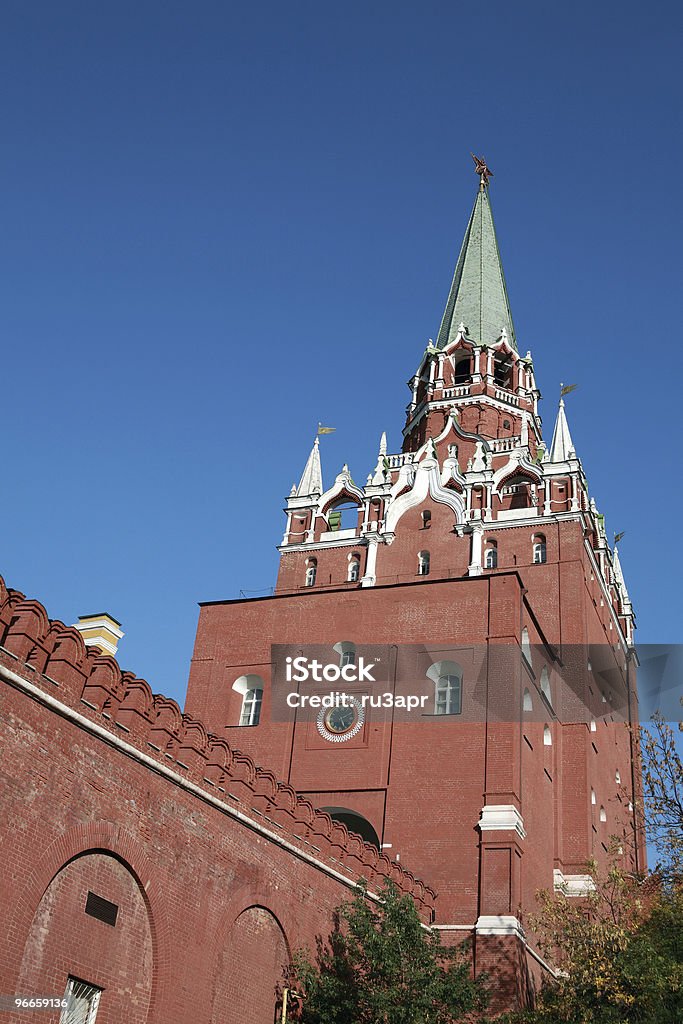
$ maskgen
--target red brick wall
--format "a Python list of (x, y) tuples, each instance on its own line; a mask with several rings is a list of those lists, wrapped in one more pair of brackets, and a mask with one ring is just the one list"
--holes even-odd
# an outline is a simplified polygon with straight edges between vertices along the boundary
[[(151, 922), (143, 894), (128, 867), (109, 853), (90, 852), (75, 857), (57, 872), (37, 906), (26, 941), (16, 988), (19, 992), (63, 995), (67, 976), (83, 979), (106, 990), (97, 1018), (105, 1024), (113, 1024), (124, 1019), (132, 1024), (144, 1024), (150, 1003), (153, 961)], [(119, 906), (115, 928), (85, 913), (84, 909), (89, 890)]]
[[(290, 952), (330, 933), (334, 908), (349, 896), (360, 875), (375, 890), (387, 876), (416, 899), (423, 920), (429, 920), (435, 894), (400, 866), (366, 845), (241, 752), (230, 747), (130, 673), (122, 673), (114, 660), (86, 650), (77, 631), (48, 619), (43, 607), (0, 582), (0, 670), (3, 786), (0, 790), (0, 897), (4, 923), (0, 938), (0, 992), (62, 998), (69, 975), (103, 989), (97, 1021), (193, 1024), (199, 1020), (225, 1024), (272, 1023), (277, 985)], [(119, 906), (114, 927), (84, 913), (88, 891)], [(10, 1014), (9, 1021), (58, 1021), (60, 1011)]]
[[(538, 889), (552, 887), (554, 867), (568, 874), (584, 874), (588, 857), (605, 858), (609, 834), (631, 827), (627, 796), (618, 792), (617, 768), (626, 789), (630, 782), (629, 736), (625, 727), (602, 703), (596, 707), (597, 732), (592, 734), (588, 720), (578, 723), (564, 716), (567, 696), (555, 680), (554, 706), (546, 709), (540, 691), (543, 644), (552, 643), (565, 660), (580, 658), (586, 668), (590, 642), (604, 648), (617, 637), (609, 628), (609, 608), (601, 603), (578, 522), (546, 523), (547, 563), (533, 565), (530, 528), (512, 528), (496, 532), (502, 566), (518, 563), (513, 570), (501, 568), (478, 577), (447, 581), (411, 576), (411, 584), (327, 591), (317, 588), (264, 600), (210, 605), (201, 610), (187, 699), (188, 709), (218, 726), (236, 722), (241, 699), (230, 696), (231, 681), (243, 670), (260, 673), (265, 685), (262, 725), (247, 731), (230, 725), (225, 734), (286, 774), (292, 785), (314, 795), (316, 803), (348, 807), (367, 818), (385, 843), (439, 890), (438, 921), (471, 925), (480, 913), (517, 913), (519, 906), (532, 910)], [(270, 643), (332, 644), (347, 639), (357, 643), (472, 645), (472, 651), (488, 650), (487, 679), (493, 688), (509, 673), (509, 653), (519, 642), (523, 625), (529, 630), (534, 664), (509, 681), (510, 700), (520, 707), (525, 686), (533, 692), (534, 714), (505, 722), (459, 719), (402, 723), (371, 720), (352, 742), (333, 746), (317, 739), (313, 726), (270, 721)], [(499, 900), (496, 887), (480, 874), (485, 845), (476, 826), (484, 803), (517, 805), (523, 815), (527, 838), (520, 841), (521, 863), (510, 861), (511, 897)], [(460, 541), (447, 530), (448, 510), (435, 506), (430, 530), (421, 530), (419, 510), (412, 511), (405, 545), (397, 541), (378, 556), (378, 576), (394, 557), (393, 568), (411, 567), (425, 536), (437, 561)], [(463, 708), (471, 706), (479, 671), (475, 660), (465, 668)], [(609, 802), (608, 823), (598, 823), (599, 807)], [(544, 721), (551, 726), (553, 746), (543, 744)], [(482, 910), (485, 898), (489, 907), (511, 905), (512, 910)], [(596, 807), (590, 804), (591, 787), (599, 794)], [(632, 864), (630, 847), (625, 843), (626, 864)]]
[[(350, 894), (345, 886), (93, 737), (13, 689), (3, 687), (3, 763), (7, 776), (0, 803), (1, 820), (12, 824), (11, 841), (7, 835), (0, 851), (0, 888), (5, 926), (0, 951), (0, 991), (63, 996), (69, 974), (104, 988), (97, 1022), (175, 1021), (271, 1022), (286, 946), (313, 945), (315, 934), (329, 934), (332, 909)], [(115, 928), (83, 913), (88, 889), (120, 906)], [(232, 998), (237, 987), (246, 994), (244, 1006)], [(45, 1022), (59, 1018), (36, 1012), (35, 1020)], [(245, 1017), (246, 1004), (255, 1006), (254, 1015)], [(16, 1021), (32, 1021), (32, 1015), (21, 1014)]]

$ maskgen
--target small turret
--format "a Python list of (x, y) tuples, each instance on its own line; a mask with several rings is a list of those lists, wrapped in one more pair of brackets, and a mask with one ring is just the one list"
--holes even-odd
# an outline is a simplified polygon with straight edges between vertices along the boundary
[(296, 494), (301, 497), (305, 496), (320, 495), (323, 491), (322, 473), (319, 446), (319, 438), (316, 436), (315, 440), (304, 469)]
[(567, 461), (576, 458), (576, 454), (573, 442), (571, 436), (565, 412), (565, 406), (564, 399), (560, 397), (558, 412), (550, 448), (549, 461), (554, 463)]

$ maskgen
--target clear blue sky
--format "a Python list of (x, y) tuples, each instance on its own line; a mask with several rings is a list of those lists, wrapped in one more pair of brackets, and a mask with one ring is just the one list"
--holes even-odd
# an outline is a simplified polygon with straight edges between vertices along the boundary
[(547, 433), (552, 430), (559, 380), (581, 384), (567, 402), (573, 437), (610, 532), (627, 530), (620, 550), (643, 641), (681, 641), (680, 449), (681, 383), (681, 7), (672, 3), (267, 3), (10, 1), (3, 4), (0, 44), (1, 148), (0, 315), (4, 401), (1, 571), (8, 583), (41, 600), (54, 618), (107, 609), (124, 623), (121, 663), (149, 680), (154, 689), (183, 699), (200, 600), (229, 598), (274, 584), (284, 496), (301, 471), (319, 419), (338, 428), (322, 441), (326, 482), (347, 462), (360, 482), (374, 463), (380, 431), (388, 430), (390, 450), (399, 450), (408, 379), (438, 325), (476, 186), (469, 150), (485, 154), (494, 172), (491, 194), (520, 348), (534, 353)]

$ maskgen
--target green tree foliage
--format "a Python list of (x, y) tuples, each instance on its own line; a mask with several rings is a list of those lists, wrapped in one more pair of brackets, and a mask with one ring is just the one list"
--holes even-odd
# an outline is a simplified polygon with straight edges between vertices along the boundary
[(379, 894), (380, 902), (371, 900), (362, 886), (353, 900), (338, 907), (335, 927), (326, 944), (319, 939), (315, 961), (302, 951), (295, 956), (289, 981), (304, 994), (302, 1017), (304, 1024), (444, 1024), (471, 1019), (470, 1015), (484, 1008), (486, 1001), (484, 981), (472, 979), (470, 959), (466, 948), (446, 949), (441, 945), (439, 933), (423, 927), (412, 899), (401, 893), (388, 881)]
[[(677, 747), (674, 728), (656, 714), (648, 727), (641, 730), (641, 746), (643, 765), (643, 782), (644, 816), (648, 840), (657, 851), (660, 858), (659, 871), (669, 877), (683, 877), (683, 764)], [(683, 732), (683, 723), (678, 722), (678, 730)]]
[(557, 979), (543, 987), (534, 1010), (512, 1016), (509, 1020), (531, 1024), (555, 1024), (558, 1020), (570, 1024), (683, 1024), (683, 885), (671, 881), (665, 886), (657, 876), (637, 880), (614, 865), (605, 875), (599, 875), (593, 866), (591, 872), (595, 888), (585, 899), (549, 893), (540, 894), (541, 913), (532, 921), (545, 955), (558, 971)]

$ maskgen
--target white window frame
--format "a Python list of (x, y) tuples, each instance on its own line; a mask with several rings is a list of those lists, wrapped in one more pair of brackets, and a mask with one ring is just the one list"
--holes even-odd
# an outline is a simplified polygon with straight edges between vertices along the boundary
[(305, 587), (311, 587), (315, 585), (317, 574), (317, 561), (313, 560), (306, 566), (305, 583)]
[(462, 710), (463, 671), (460, 665), (451, 661), (441, 661), (432, 665), (427, 671), (426, 675), (434, 683), (434, 714), (440, 716), (444, 715), (461, 714)]
[(263, 689), (258, 687), (253, 687), (246, 691), (243, 698), (239, 724), (241, 726), (255, 726), (259, 724), (263, 697)]
[(348, 665), (355, 665), (357, 661), (355, 644), (350, 641), (340, 641), (333, 646), (333, 650), (339, 655), (339, 666), (342, 668)]
[(439, 677), (435, 685), (435, 715), (443, 715), (461, 714), (462, 706), (462, 677), (454, 673), (450, 673)]
[(553, 706), (552, 694), (548, 672), (546, 667), (544, 666), (541, 673), (540, 684), (541, 693), (549, 706), (552, 710)]
[(420, 551), (418, 554), (418, 575), (425, 576), (430, 574), (430, 555), (429, 551)]
[[(258, 718), (253, 723), (247, 722), (243, 723), (246, 725), (252, 724), (256, 725), (260, 720), (260, 715), (264, 685), (264, 679), (258, 674), (251, 673), (238, 677), (232, 684), (232, 690), (241, 695), (242, 700), (239, 717), (237, 722), (238, 726), (243, 724), (242, 720), (246, 710), (247, 697), (253, 691), (259, 691), (261, 695), (261, 701), (258, 707)], [(254, 699), (250, 698), (250, 705)]]
[[(67, 1001), (67, 1005), (60, 1014), (60, 1024), (95, 1024), (102, 989), (92, 984), (73, 977), (69, 975), (64, 997)], [(74, 1000), (89, 1000), (89, 1005), (83, 1006), (74, 1006)]]
[(347, 578), (347, 582), (356, 582), (359, 580), (360, 572), (360, 560), (356, 557), (352, 557), (349, 562)]
[(533, 564), (545, 564), (547, 560), (547, 546), (545, 541), (538, 540), (533, 543)]

